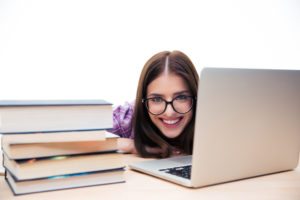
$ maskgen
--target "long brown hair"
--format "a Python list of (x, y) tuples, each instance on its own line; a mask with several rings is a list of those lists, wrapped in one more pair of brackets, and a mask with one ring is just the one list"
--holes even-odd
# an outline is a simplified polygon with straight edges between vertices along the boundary
[[(139, 155), (143, 157), (161, 157), (159, 158), (169, 157), (171, 153), (171, 145), (175, 145), (182, 149), (187, 154), (191, 154), (192, 150), (194, 130), (196, 101), (194, 104), (193, 115), (191, 120), (180, 135), (176, 138), (170, 139), (165, 137), (157, 127), (152, 123), (147, 110), (141, 100), (146, 97), (147, 88), (150, 83), (163, 73), (164, 69), (168, 67), (170, 73), (175, 73), (184, 79), (190, 90), (192, 95), (195, 97), (197, 96), (198, 80), (199, 78), (196, 70), (193, 64), (187, 55), (179, 51), (163, 51), (152, 56), (146, 63), (141, 73), (137, 90), (134, 112), (132, 123), (135, 135), (134, 138), (134, 144)], [(147, 147), (155, 147), (161, 149), (160, 153), (147, 152)], [(168, 66), (166, 66), (166, 61), (168, 57)]]

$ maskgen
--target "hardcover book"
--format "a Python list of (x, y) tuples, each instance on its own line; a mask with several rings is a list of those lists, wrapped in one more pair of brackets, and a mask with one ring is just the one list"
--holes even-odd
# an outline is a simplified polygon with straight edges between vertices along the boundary
[(11, 133), (46, 132), (64, 131), (85, 130), (91, 130), (108, 129), (112, 127), (112, 104), (103, 100), (53, 100), (45, 101), (42, 100), (38, 101), (0, 101), (0, 133)]
[(35, 179), (23, 181), (19, 181), (14, 178), (8, 171), (6, 174), (6, 180), (11, 189), (15, 195), (21, 195), (40, 192), (51, 191), (66, 189), (83, 187), (99, 185), (117, 183), (121, 183), (125, 182), (124, 173), (124, 168), (119, 169), (104, 171), (100, 171), (84, 173), (64, 175), (62, 176), (56, 176), (39, 179)]
[(46, 157), (61, 155), (85, 154), (89, 153), (98, 152), (111, 152), (117, 150), (117, 140), (119, 136), (105, 131), (82, 131), (78, 132), (67, 132), (47, 133), (25, 134), (11, 134), (3, 135), (2, 140), (3, 151), (9, 159), (24, 159)]
[[(5, 170), (3, 166), (3, 155), (1, 153), (2, 149), (1, 142), (0, 144), (0, 176), (3, 176), (5, 171)], [(0, 141), (2, 136), (0, 133)]]
[(103, 154), (98, 154), (81, 155), (61, 156), (57, 156), (46, 158), (33, 159), (17, 160), (9, 160), (4, 153), (4, 167), (14, 176), (16, 180), (28, 180), (32, 179), (43, 178), (51, 176), (55, 176), (67, 174), (71, 174), (87, 172), (100, 171), (114, 169), (119, 168), (123, 168), (124, 164), (121, 155), (117, 153), (107, 153)]

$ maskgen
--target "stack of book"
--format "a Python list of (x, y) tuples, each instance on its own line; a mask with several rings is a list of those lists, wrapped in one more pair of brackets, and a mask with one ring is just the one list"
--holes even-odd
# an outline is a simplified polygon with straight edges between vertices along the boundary
[(5, 178), (15, 195), (55, 190), (105, 184), (125, 182), (124, 175), (124, 165), (121, 157), (117, 152), (117, 136), (104, 130), (112, 127), (112, 104), (101, 100), (93, 101), (0, 101), (0, 132), (2, 135), (3, 165), (5, 169)]

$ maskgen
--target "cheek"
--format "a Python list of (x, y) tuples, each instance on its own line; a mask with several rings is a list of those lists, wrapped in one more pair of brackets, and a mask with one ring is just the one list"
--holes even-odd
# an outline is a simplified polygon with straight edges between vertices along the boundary
[(156, 123), (158, 119), (156, 116), (149, 114), (151, 120), (156, 126), (157, 124)]

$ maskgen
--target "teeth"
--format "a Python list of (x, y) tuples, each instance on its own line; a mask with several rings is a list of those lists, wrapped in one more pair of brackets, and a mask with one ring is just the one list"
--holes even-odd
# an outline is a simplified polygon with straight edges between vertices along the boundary
[(174, 120), (163, 120), (164, 123), (171, 125), (176, 123), (180, 120), (178, 119)]

